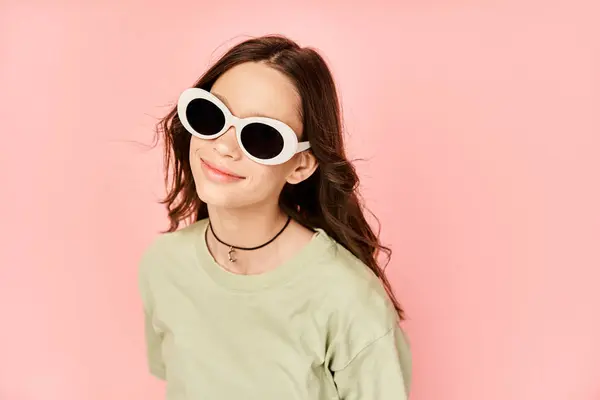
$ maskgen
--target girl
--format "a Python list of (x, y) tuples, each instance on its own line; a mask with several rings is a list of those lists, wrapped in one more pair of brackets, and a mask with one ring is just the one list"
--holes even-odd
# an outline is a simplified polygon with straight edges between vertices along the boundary
[[(144, 253), (140, 266), (140, 288), (145, 309), (148, 358), (151, 373), (167, 381), (167, 399), (194, 400), (406, 400), (410, 384), (411, 362), (406, 339), (398, 323), (403, 314), (377, 261), (379, 250), (389, 253), (365, 220), (357, 192), (358, 178), (344, 151), (338, 98), (332, 76), (324, 60), (313, 49), (300, 47), (295, 42), (280, 36), (267, 36), (243, 42), (230, 50), (191, 87), (181, 94), (177, 106), (158, 124), (165, 141), (166, 180), (170, 184), (165, 202), (170, 220), (170, 230), (157, 238)], [(178, 230), (179, 224), (186, 219), (192, 223)]]

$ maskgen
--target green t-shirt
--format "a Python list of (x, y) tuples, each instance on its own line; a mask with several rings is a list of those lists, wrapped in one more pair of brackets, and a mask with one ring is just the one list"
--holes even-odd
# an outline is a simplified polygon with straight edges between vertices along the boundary
[(255, 275), (238, 275), (221, 268), (209, 253), (205, 240), (207, 219), (174, 232), (161, 235), (145, 251), (140, 264), (140, 289), (145, 309), (147, 354), (151, 373), (167, 381), (167, 400), (406, 400), (410, 384), (411, 358), (406, 338), (398, 323), (398, 318), (380, 281), (369, 268), (319, 228), (310, 242), (291, 260), (270, 271)]

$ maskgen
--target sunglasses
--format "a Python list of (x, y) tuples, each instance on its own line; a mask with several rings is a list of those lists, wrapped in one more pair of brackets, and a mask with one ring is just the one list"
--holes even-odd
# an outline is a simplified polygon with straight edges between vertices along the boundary
[(236, 136), (240, 147), (247, 157), (258, 163), (266, 165), (275, 165), (284, 163), (290, 159), (297, 153), (310, 149), (310, 142), (298, 142), (297, 136), (293, 129), (286, 124), (278, 120), (264, 117), (257, 117), (239, 118), (233, 115), (223, 102), (210, 92), (199, 88), (188, 88), (180, 95), (177, 106), (178, 117), (186, 130), (191, 134), (202, 139), (215, 139), (222, 135), (231, 127), (235, 127)]

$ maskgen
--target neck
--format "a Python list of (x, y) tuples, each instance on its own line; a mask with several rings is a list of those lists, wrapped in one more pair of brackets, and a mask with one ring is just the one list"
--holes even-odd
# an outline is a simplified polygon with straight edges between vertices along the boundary
[(266, 205), (249, 209), (231, 209), (215, 207), (208, 205), (208, 211), (210, 222), (215, 233), (222, 241), (236, 247), (251, 247), (258, 246), (268, 241), (281, 230), (288, 217), (281, 210), (277, 204), (274, 205)]

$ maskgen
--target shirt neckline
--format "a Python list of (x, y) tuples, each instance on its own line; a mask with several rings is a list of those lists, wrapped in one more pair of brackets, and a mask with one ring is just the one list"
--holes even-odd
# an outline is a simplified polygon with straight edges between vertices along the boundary
[(258, 274), (246, 275), (233, 273), (220, 266), (215, 260), (209, 250), (206, 241), (206, 235), (208, 227), (208, 218), (196, 223), (195, 247), (200, 266), (209, 276), (218, 285), (234, 291), (247, 292), (253, 292), (267, 289), (286, 282), (305, 269), (332, 244), (331, 240), (324, 230), (318, 228), (312, 230), (316, 231), (310, 241), (291, 258), (282, 264), (271, 270)]

